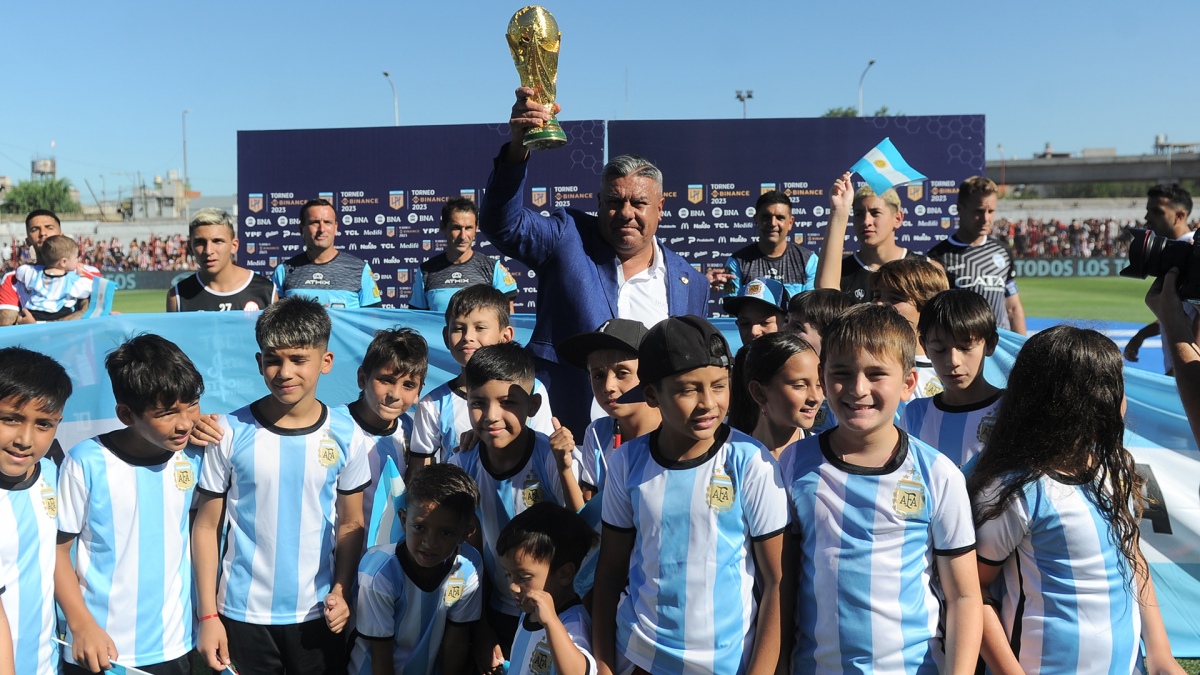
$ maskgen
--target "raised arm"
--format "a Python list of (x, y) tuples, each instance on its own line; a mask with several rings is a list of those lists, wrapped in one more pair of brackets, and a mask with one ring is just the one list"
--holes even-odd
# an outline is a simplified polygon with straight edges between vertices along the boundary
[(839, 290), (842, 271), (842, 259), (844, 255), (844, 243), (853, 202), (854, 193), (849, 171), (836, 180), (830, 190), (830, 211), (823, 244), (818, 257), (816, 280), (816, 288), (827, 288)]

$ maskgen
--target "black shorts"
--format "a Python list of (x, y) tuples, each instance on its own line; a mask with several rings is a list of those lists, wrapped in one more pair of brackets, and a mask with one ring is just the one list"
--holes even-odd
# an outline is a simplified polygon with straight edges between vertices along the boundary
[(324, 619), (320, 618), (299, 624), (268, 626), (244, 623), (220, 616), (228, 637), (230, 658), (239, 675), (341, 675), (346, 672), (346, 636), (330, 631)]

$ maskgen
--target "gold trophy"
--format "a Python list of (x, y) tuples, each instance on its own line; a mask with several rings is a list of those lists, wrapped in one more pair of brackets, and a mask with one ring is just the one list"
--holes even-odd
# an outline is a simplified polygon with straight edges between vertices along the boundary
[[(535, 90), (532, 100), (552, 110), (555, 102), (558, 59), (561, 37), (557, 24), (551, 13), (541, 6), (526, 6), (515, 13), (510, 22), (506, 35), (514, 62), (523, 86)], [(523, 146), (537, 150), (554, 149), (567, 144), (567, 137), (552, 112), (551, 118), (540, 127), (529, 129), (524, 135)]]

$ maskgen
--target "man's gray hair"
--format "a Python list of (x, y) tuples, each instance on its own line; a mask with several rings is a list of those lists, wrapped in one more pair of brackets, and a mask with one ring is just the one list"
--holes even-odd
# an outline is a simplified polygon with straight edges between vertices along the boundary
[(217, 225), (223, 225), (229, 228), (232, 233), (236, 236), (235, 224), (232, 216), (227, 212), (219, 208), (209, 207), (200, 210), (196, 212), (189, 225), (189, 237), (193, 234), (195, 229), (202, 226)]
[(663, 187), (663, 181), (662, 172), (647, 159), (633, 154), (623, 154), (610, 159), (603, 169), (602, 176), (602, 184), (606, 184), (615, 179), (630, 176), (651, 178), (655, 183), (661, 193)]

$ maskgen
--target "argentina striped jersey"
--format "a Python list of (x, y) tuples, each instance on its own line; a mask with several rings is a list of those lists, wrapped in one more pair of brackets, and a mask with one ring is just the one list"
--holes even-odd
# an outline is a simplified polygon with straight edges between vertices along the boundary
[[(530, 620), (527, 615), (522, 614), (511, 651), (509, 675), (557, 675), (561, 672), (554, 663), (546, 633), (545, 627)], [(586, 675), (595, 675), (597, 671), (595, 660), (591, 652), (591, 617), (577, 599), (574, 603), (559, 611), (557, 616), (574, 644), (584, 656), (587, 664)]]
[(900, 424), (908, 433), (935, 448), (961, 468), (982, 451), (994, 424), (1004, 391), (999, 391), (987, 399), (976, 404), (955, 406), (944, 403), (942, 393), (929, 398), (911, 400), (905, 408)]
[(847, 671), (902, 674), (937, 673), (944, 654), (937, 643), (940, 605), (930, 584), (935, 555), (953, 556), (973, 550), (975, 541), (970, 504), (961, 472), (943, 454), (900, 431), (900, 444), (894, 457), (882, 468), (857, 467), (840, 460), (829, 445), (829, 432), (797, 442), (789, 453), (784, 477), (793, 511), (793, 529), (800, 542), (796, 640), (791, 671), (796, 675)]
[(464, 470), (478, 485), (480, 497), (477, 513), (484, 547), (483, 554), (484, 568), (491, 581), (490, 606), (512, 616), (518, 616), (520, 612), (512, 596), (507, 579), (496, 552), (496, 543), (500, 533), (513, 517), (538, 502), (551, 501), (560, 505), (566, 505), (556, 460), (550, 448), (548, 437), (541, 433), (533, 432), (534, 440), (524, 458), (506, 473), (496, 473), (482, 444), (455, 454), (448, 461)]
[(407, 573), (412, 559), (400, 557), (398, 549), (406, 544), (400, 543), (374, 547), (365, 554), (359, 565), (356, 613), (358, 637), (351, 652), (350, 673), (354, 675), (372, 675), (369, 640), (386, 640), (394, 643), (393, 656), (396, 673), (404, 675), (432, 675), (438, 671), (438, 659), (446, 623), (469, 623), (479, 620), (482, 610), (482, 591), (480, 585), (481, 563), (478, 551), (466, 544), (461, 544), (440, 584), (432, 589), (424, 589), (418, 586)]
[(225, 539), (217, 597), (218, 609), (226, 618), (261, 625), (292, 625), (322, 617), (323, 600), (332, 587), (337, 517), (335, 506), (337, 495), (363, 491), (371, 478), (362, 447), (351, 444), (354, 422), (345, 412), (322, 407), (322, 416), (313, 426), (300, 429), (280, 428), (261, 420), (253, 403), (221, 418), (224, 435), (219, 443), (207, 447), (199, 487), (205, 493), (225, 496)]
[(55, 567), (58, 505), (57, 494), (57, 468), (48, 457), (38, 462), (29, 478), (13, 483), (0, 480), (0, 544), (0, 587), (5, 589), (0, 598), (10, 628), (14, 651), (16, 674), (51, 675), (59, 671), (58, 646), (50, 640), (55, 633), (55, 621), (53, 573)]
[[(136, 666), (159, 663), (181, 657), (193, 648), (192, 567), (190, 548), (190, 513), (204, 449), (197, 446), (151, 458), (133, 457), (113, 445), (109, 434), (82, 441), (68, 452), (60, 470), (58, 530), (77, 537), (75, 570), (84, 600), (91, 615), (114, 642), (123, 664)], [(73, 643), (69, 625), (66, 642)]]
[(675, 462), (665, 459), (658, 450), (659, 430), (624, 443), (609, 459), (609, 471), (603, 496), (602, 516), (604, 527), (635, 533), (628, 583), (617, 608), (616, 644), (617, 656), (653, 673), (743, 673), (748, 664), (755, 631), (757, 605), (754, 590), (756, 572), (751, 544), (781, 534), (787, 526), (788, 509), (779, 470), (769, 452), (751, 437), (722, 424), (710, 451), (697, 459)]
[[(1005, 593), (1001, 601), (1000, 616), (1011, 646), (1024, 671), (1048, 674), (1084, 673), (1128, 673), (1140, 671), (1141, 618), (1133, 581), (1128, 578), (1130, 567), (1112, 541), (1112, 527), (1095, 506), (1084, 486), (1065, 478), (1043, 476), (1025, 486), (998, 517), (983, 524), (978, 531), (980, 563), (1002, 567)], [(999, 483), (988, 486), (978, 498), (980, 503), (989, 503), (999, 488)]]

